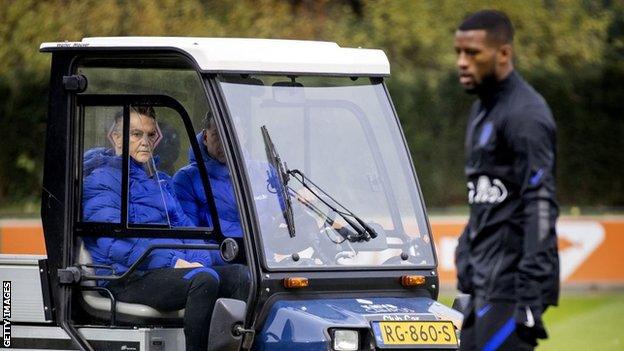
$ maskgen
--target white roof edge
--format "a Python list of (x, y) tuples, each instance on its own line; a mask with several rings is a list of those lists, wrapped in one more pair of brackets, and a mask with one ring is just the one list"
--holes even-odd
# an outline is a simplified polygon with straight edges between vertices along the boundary
[(194, 59), (202, 72), (248, 72), (328, 74), (345, 75), (365, 75), (386, 76), (390, 74), (389, 62), (384, 52), (376, 49), (344, 48), (333, 42), (277, 39), (221, 38), (170, 37), (95, 37), (83, 39), (79, 42), (57, 42), (41, 43), (40, 51), (50, 51), (101, 48), (130, 48), (135, 49), (168, 48), (181, 50)]

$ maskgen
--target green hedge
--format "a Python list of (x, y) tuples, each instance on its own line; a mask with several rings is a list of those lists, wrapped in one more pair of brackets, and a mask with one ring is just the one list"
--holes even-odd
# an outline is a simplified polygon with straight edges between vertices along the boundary
[(417, 1), (400, 0), (342, 1), (201, 1), (197, 0), (125, 1), (102, 0), (72, 1), (0, 0), (0, 181), (0, 204), (37, 198), (40, 191), (49, 63), (50, 55), (38, 53), (39, 43), (46, 41), (76, 41), (86, 36), (163, 35), (230, 37), (292, 38), (336, 41), (342, 46), (382, 48), (390, 58), (392, 71), (388, 84), (399, 113), (429, 206), (453, 206), (465, 203), (465, 182), (463, 178), (463, 139), (466, 116), (472, 97), (465, 95), (458, 86), (454, 68), (453, 33), (458, 23), (470, 12), (484, 8), (496, 8), (508, 12), (517, 29), (515, 45), (518, 70), (545, 96), (553, 111), (559, 127), (559, 152), (558, 175), (559, 199), (565, 205), (600, 206), (624, 206), (624, 41), (624, 4), (620, 1), (529, 0), (525, 1)]

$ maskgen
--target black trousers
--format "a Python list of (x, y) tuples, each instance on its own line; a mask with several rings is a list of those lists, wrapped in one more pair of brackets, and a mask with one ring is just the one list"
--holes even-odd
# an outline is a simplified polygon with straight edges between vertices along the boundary
[(506, 350), (533, 350), (533, 346), (525, 340), (521, 339), (516, 331), (516, 324), (514, 318), (515, 303), (505, 302), (492, 302), (473, 298), (470, 309), (465, 314), (460, 337), (461, 341), (460, 347), (460, 351), (483, 351)]
[(162, 311), (172, 311), (185, 308), (184, 327), (187, 351), (197, 350), (206, 351), (208, 343), (209, 326), (216, 299), (220, 297), (234, 298), (245, 301), (247, 297), (247, 290), (249, 281), (248, 268), (242, 265), (227, 265), (221, 266), (194, 268), (164, 268), (133, 275), (127, 280), (123, 282), (111, 282), (108, 286), (118, 301), (148, 305)]

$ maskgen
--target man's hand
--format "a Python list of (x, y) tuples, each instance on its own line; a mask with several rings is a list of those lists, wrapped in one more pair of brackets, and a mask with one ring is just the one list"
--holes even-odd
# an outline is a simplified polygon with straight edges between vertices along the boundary
[(537, 346), (537, 339), (546, 339), (548, 335), (543, 324), (541, 317), (541, 308), (533, 306), (518, 304), (516, 307), (514, 314), (514, 318), (516, 322), (517, 333), (519, 337), (534, 346)]
[(312, 203), (317, 200), (316, 199), (315, 195), (309, 190), (306, 187), (299, 189), (296, 192), (296, 197), (298, 201), (304, 204)]
[(200, 263), (196, 262), (189, 262), (185, 260), (181, 259), (178, 259), (175, 264), (174, 268), (189, 268), (202, 267), (204, 266)]

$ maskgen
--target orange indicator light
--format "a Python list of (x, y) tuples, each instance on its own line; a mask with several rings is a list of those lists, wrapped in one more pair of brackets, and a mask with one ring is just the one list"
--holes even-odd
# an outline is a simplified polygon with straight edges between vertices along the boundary
[(409, 287), (420, 286), (425, 284), (425, 277), (421, 275), (405, 275), (401, 277), (401, 283), (403, 287)]
[(303, 288), (308, 287), (309, 283), (308, 279), (303, 277), (287, 277), (289, 278), (284, 278), (283, 283), (284, 287), (287, 288)]

